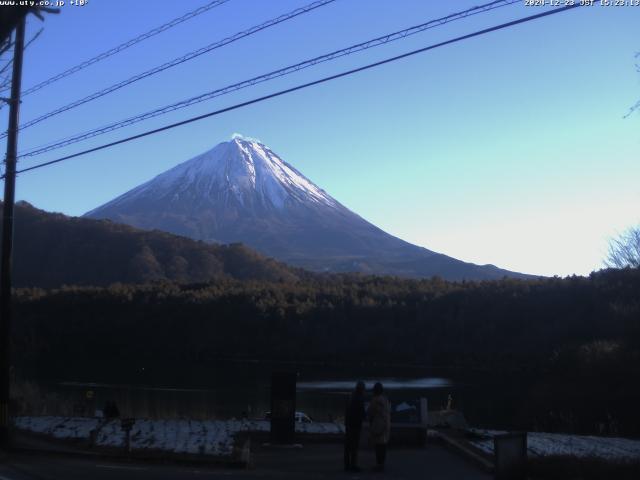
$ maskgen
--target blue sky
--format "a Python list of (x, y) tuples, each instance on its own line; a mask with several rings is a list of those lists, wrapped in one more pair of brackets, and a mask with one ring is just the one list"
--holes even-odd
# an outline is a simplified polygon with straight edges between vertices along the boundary
[[(640, 221), (640, 114), (622, 118), (640, 96), (640, 75), (636, 72), (634, 55), (640, 50), (640, 7), (592, 7), (577, 9), (444, 47), (372, 70), (20, 176), (16, 196), (44, 209), (78, 216), (159, 173), (210, 148), (237, 132), (259, 139), (346, 206), (383, 229), (410, 242), (471, 262), (544, 275), (586, 274), (601, 267), (609, 238)], [(349, 45), (477, 5), (479, 1), (338, 0), (332, 4), (259, 33), (23, 131), (19, 143), (22, 150), (242, 80)], [(21, 119), (25, 121), (178, 56), (306, 4), (304, 0), (234, 0), (23, 99)], [(25, 88), (201, 5), (207, 1), (164, 2), (113, 0), (90, 0), (85, 7), (64, 6), (59, 16), (48, 16), (44, 24), (30, 18), (27, 38), (44, 25), (44, 32), (26, 52), (23, 84)], [(23, 167), (355, 67), (542, 10), (521, 3), (442, 26), (390, 44), (316, 67), (22, 162)], [(7, 109), (0, 110), (4, 128)]]

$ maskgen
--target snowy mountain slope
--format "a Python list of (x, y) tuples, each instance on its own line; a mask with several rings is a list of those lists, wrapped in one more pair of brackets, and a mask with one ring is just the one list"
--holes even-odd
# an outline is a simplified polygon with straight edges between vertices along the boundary
[(288, 201), (311, 202), (330, 207), (336, 207), (338, 203), (290, 165), (283, 161), (267, 147), (258, 143), (236, 138), (229, 142), (221, 143), (211, 150), (173, 168), (101, 207), (86, 214), (90, 216), (98, 210), (137, 200), (164, 197), (168, 191), (173, 193), (172, 203), (177, 203), (185, 196), (199, 195), (201, 200), (211, 200), (229, 202), (231, 196), (242, 206), (255, 206), (257, 202), (263, 206), (283, 209)]
[(350, 211), (263, 144), (239, 138), (235, 138), (165, 172), (109, 202), (87, 213), (87, 217), (108, 219), (147, 229), (158, 229), (204, 241), (226, 243), (241, 242), (263, 253), (295, 265), (318, 271), (355, 271), (416, 277), (440, 276), (447, 279), (480, 279), (522, 275), (489, 266), (479, 266), (454, 259), (411, 244), (388, 234)]

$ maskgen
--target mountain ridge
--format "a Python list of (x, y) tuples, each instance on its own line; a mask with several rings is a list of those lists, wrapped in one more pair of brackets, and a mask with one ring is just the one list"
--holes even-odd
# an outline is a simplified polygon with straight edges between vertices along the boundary
[(147, 283), (152, 282), (205, 283), (218, 280), (294, 281), (307, 277), (309, 273), (263, 256), (241, 244), (219, 245), (209, 244), (161, 231), (147, 231), (105, 220), (95, 220), (42, 211), (25, 202), (17, 202), (15, 209), (15, 228), (13, 281), (16, 287), (56, 288), (65, 285), (105, 286), (115, 283)]

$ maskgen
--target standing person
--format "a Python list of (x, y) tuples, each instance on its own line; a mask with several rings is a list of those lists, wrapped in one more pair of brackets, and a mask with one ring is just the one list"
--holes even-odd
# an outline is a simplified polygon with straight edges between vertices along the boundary
[(364, 399), (365, 385), (363, 381), (358, 381), (348, 401), (345, 412), (345, 433), (344, 456), (344, 465), (345, 471), (360, 471), (357, 462), (359, 443), (362, 426), (365, 416)]
[(390, 405), (388, 400), (383, 394), (384, 390), (381, 383), (377, 382), (373, 388), (373, 396), (368, 409), (367, 414), (370, 424), (370, 439), (375, 449), (376, 459), (376, 465), (375, 470), (380, 471), (384, 471), (386, 456), (387, 444), (389, 439), (390, 429)]

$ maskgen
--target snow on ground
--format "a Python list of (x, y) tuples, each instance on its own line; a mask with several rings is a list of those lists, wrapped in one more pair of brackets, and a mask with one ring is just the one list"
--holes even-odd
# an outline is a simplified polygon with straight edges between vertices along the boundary
[(18, 417), (15, 421), (15, 425), (18, 429), (27, 430), (36, 433), (44, 434), (63, 439), (88, 439), (92, 431), (98, 427), (100, 420), (96, 418), (76, 417), (67, 417), (44, 416), (40, 417)]
[(326, 423), (314, 422), (312, 423), (296, 423), (296, 432), (302, 433), (317, 434), (339, 434), (344, 433), (345, 429), (343, 424), (337, 423)]
[[(240, 432), (268, 432), (271, 424), (266, 420), (214, 420), (204, 421), (180, 419), (164, 420), (137, 419), (130, 430), (130, 445), (132, 450), (151, 450), (178, 453), (224, 456), (231, 455), (233, 448), (235, 435)], [(105, 447), (125, 447), (127, 437), (119, 419), (107, 420), (79, 417), (17, 417), (14, 424), (19, 429), (52, 436), (59, 439), (82, 439), (89, 440), (95, 430), (95, 445)], [(339, 434), (344, 432), (344, 425), (335, 423), (317, 423), (296, 423), (296, 431), (300, 433), (321, 434)]]
[(232, 450), (234, 433), (225, 428), (226, 422), (214, 421), (179, 420), (149, 420), (141, 419), (136, 421), (131, 430), (131, 449), (136, 450), (159, 450), (180, 453), (216, 455), (230, 455)]
[(109, 420), (100, 427), (95, 440), (96, 445), (110, 447), (120, 447), (125, 445), (125, 432), (123, 431), (119, 420)]
[[(640, 460), (640, 440), (635, 440), (611, 437), (585, 436), (537, 432), (528, 432), (527, 437), (528, 452), (534, 456), (573, 456), (582, 458), (587, 457), (594, 457), (609, 460)], [(481, 437), (477, 440), (471, 440), (471, 444), (492, 455), (494, 450), (493, 436), (507, 432), (489, 430), (469, 429), (470, 432)]]

